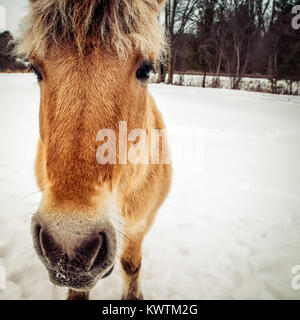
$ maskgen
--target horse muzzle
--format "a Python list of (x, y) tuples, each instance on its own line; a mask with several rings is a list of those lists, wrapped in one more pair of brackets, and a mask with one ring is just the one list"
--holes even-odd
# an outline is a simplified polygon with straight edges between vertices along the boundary
[(96, 283), (99, 279), (107, 277), (112, 271), (114, 266), (116, 253), (116, 236), (113, 226), (107, 221), (99, 221), (93, 224), (80, 221), (80, 223), (72, 222), (65, 223), (63, 222), (45, 222), (45, 219), (41, 213), (36, 213), (32, 220), (32, 234), (34, 247), (39, 257), (48, 271), (50, 280), (56, 285), (81, 290), (88, 290), (95, 286)]

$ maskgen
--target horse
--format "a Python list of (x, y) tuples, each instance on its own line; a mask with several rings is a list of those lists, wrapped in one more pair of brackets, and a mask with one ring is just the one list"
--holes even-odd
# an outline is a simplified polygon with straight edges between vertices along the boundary
[[(165, 0), (87, 0), (83, 1), (69, 0), (29, 0), (30, 11), (25, 21), (23, 33), (19, 41), (19, 51), (28, 59), (32, 71), (36, 74), (40, 89), (39, 136), (35, 166), (36, 180), (42, 195), (39, 207), (32, 217), (31, 228), (34, 249), (48, 272), (51, 283), (68, 288), (67, 300), (87, 300), (91, 290), (99, 280), (110, 275), (118, 258), (120, 262), (123, 278), (123, 300), (144, 299), (140, 283), (140, 275), (142, 256), (142, 244), (145, 236), (153, 224), (157, 211), (167, 196), (171, 185), (172, 167), (170, 161), (162, 161), (161, 153), (168, 153), (169, 149), (163, 135), (159, 136), (158, 161), (150, 161), (150, 155), (146, 153), (146, 162), (128, 161), (129, 156), (126, 152), (130, 146), (131, 154), (135, 149), (138, 158), (143, 149), (138, 147), (142, 139), (146, 147), (152, 143), (151, 130), (165, 130), (165, 125), (152, 97), (148, 91), (148, 81), (150, 72), (166, 46), (158, 17)], [(137, 128), (147, 134), (126, 139), (128, 132), (134, 133)], [(103, 129), (114, 131), (113, 139), (98, 132)], [(121, 132), (117, 131), (120, 123), (126, 123), (126, 128)], [(105, 145), (106, 149), (99, 160), (97, 156)], [(110, 150), (119, 145), (118, 152)]]

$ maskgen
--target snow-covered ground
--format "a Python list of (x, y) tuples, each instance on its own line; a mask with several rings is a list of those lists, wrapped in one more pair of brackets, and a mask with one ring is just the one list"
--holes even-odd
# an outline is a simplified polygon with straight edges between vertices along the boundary
[[(160, 210), (155, 223), (145, 241), (142, 280), (145, 299), (300, 299), (300, 290), (292, 289), (292, 267), (300, 264), (300, 97), (280, 96), (249, 92), (160, 85), (153, 85), (149, 87), (165, 119), (169, 132), (173, 154), (174, 170), (173, 186), (170, 195)], [(44, 268), (33, 251), (30, 233), (30, 219), (38, 204), (40, 197), (34, 178), (33, 166), (38, 135), (39, 90), (33, 75), (6, 75), (0, 74), (0, 265), (6, 268), (6, 290), (0, 290), (0, 299), (65, 299), (66, 290), (52, 285)], [(99, 282), (92, 292), (92, 299), (120, 299), (122, 284), (120, 269), (116, 268), (110, 277)]]

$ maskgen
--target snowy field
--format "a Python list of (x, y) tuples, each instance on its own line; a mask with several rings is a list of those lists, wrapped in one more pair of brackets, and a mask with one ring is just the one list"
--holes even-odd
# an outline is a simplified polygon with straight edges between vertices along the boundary
[[(144, 243), (142, 286), (146, 299), (300, 299), (300, 291), (292, 288), (292, 267), (300, 264), (300, 97), (283, 96), (239, 91), (158, 85), (152, 84), (150, 90), (164, 116), (169, 132), (173, 154), (174, 170), (173, 186), (169, 197), (160, 210), (155, 223)], [(30, 232), (30, 219), (37, 207), (40, 197), (34, 178), (33, 166), (38, 135), (39, 90), (33, 75), (6, 75), (0, 74), (0, 203), (0, 265), (6, 268), (6, 290), (0, 290), (0, 299), (65, 299), (66, 289), (55, 287), (50, 283), (46, 270), (38, 259), (32, 248)], [(119, 266), (110, 277), (99, 282), (92, 292), (92, 299), (120, 299), (122, 284)]]

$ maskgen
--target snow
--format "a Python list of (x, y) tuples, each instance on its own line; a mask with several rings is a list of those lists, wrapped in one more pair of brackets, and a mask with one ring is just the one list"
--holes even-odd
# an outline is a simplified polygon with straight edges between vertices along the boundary
[[(142, 278), (142, 285), (145, 299), (299, 299), (300, 292), (292, 288), (292, 268), (300, 262), (300, 97), (275, 95), (220, 89), (208, 89), (150, 84), (150, 89), (164, 117), (169, 133), (173, 157), (174, 175), (172, 189), (168, 198), (160, 209), (153, 227), (145, 239)], [(0, 290), (0, 299), (65, 299), (66, 289), (53, 286), (48, 279), (47, 273), (33, 250), (30, 233), (30, 218), (37, 208), (40, 197), (35, 181), (33, 167), (38, 135), (39, 90), (33, 75), (0, 74), (1, 97), (0, 110), (0, 201), (1, 205), (0, 222), (0, 265), (6, 268), (6, 290)], [(110, 277), (99, 282), (90, 295), (92, 299), (120, 299), (123, 284), (118, 266)]]

